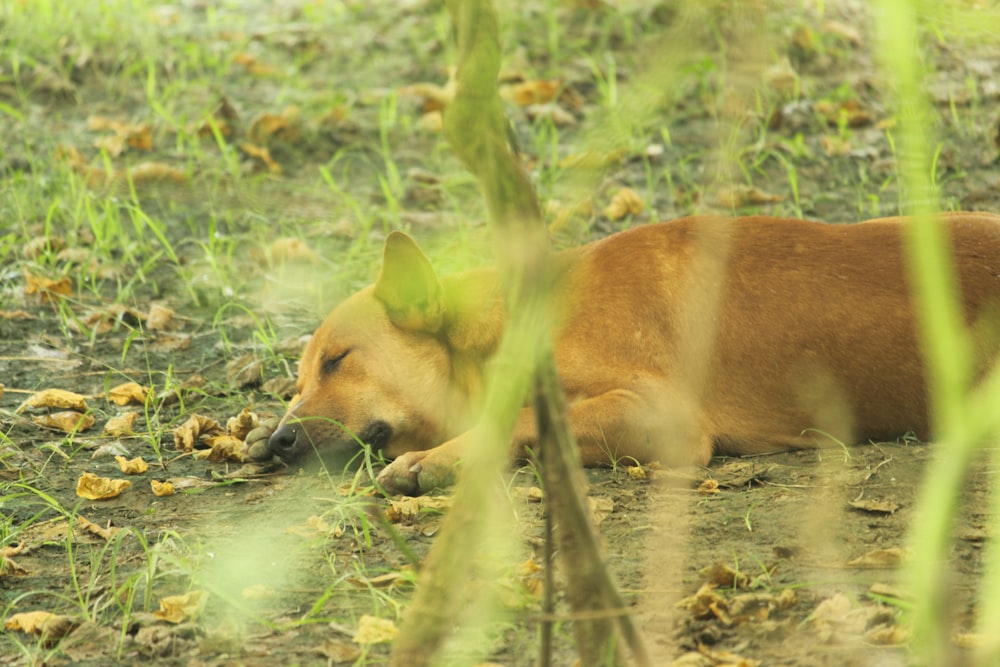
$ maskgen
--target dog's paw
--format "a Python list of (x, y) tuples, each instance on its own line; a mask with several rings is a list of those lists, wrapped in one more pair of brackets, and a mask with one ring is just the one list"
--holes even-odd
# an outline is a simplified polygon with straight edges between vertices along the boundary
[(452, 460), (438, 460), (445, 457), (436, 457), (433, 450), (409, 452), (405, 453), (394, 460), (379, 473), (376, 481), (388, 494), (397, 495), (417, 496), (432, 490), (452, 485), (455, 480), (455, 466)]
[(256, 461), (266, 461), (271, 459), (273, 455), (268, 445), (268, 441), (270, 437), (277, 428), (280, 422), (280, 418), (275, 417), (261, 421), (259, 425), (247, 434), (245, 441), (248, 446), (248, 455), (251, 460)]

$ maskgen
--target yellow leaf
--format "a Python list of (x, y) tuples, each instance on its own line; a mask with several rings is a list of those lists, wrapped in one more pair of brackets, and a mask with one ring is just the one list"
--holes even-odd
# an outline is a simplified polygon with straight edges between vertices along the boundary
[(76, 491), (76, 495), (84, 499), (93, 500), (107, 499), (116, 497), (131, 486), (131, 482), (126, 480), (103, 478), (88, 472), (83, 472), (78, 481)]
[(133, 382), (127, 382), (112, 388), (108, 392), (108, 400), (116, 405), (123, 406), (130, 404), (144, 405), (150, 393), (150, 389), (143, 387), (137, 383)]
[(148, 471), (148, 465), (140, 456), (129, 460), (123, 456), (117, 455), (115, 458), (119, 465), (120, 471), (124, 474), (131, 475), (144, 473)]
[(134, 425), (139, 415), (135, 412), (128, 412), (108, 419), (104, 427), (104, 434), (114, 437), (124, 437), (134, 435)]
[(33, 394), (16, 409), (16, 413), (21, 413), (27, 408), (49, 408), (74, 410), (83, 412), (88, 410), (84, 397), (77, 393), (59, 389), (46, 389)]
[(389, 619), (381, 619), (367, 614), (360, 617), (358, 629), (352, 639), (355, 643), (362, 644), (369, 644), (389, 642), (396, 638), (398, 633), (398, 629), (393, 621)]
[(25, 295), (30, 295), (39, 294), (42, 300), (47, 302), (57, 300), (63, 297), (68, 297), (72, 295), (72, 281), (68, 276), (57, 280), (52, 280), (35, 276), (29, 273), (25, 273), (26, 286), (24, 291)]
[(175, 493), (175, 489), (174, 484), (168, 481), (160, 482), (157, 480), (151, 480), (151, 487), (155, 496), (162, 497), (172, 495)]
[(257, 162), (263, 165), (272, 173), (278, 174), (282, 173), (281, 165), (276, 162), (271, 156), (269, 150), (265, 147), (258, 146), (249, 142), (241, 142), (239, 145), (241, 150)]
[(448, 496), (420, 496), (418, 497), (405, 497), (390, 500), (390, 505), (385, 511), (386, 518), (391, 522), (396, 523), (404, 522), (409, 523), (417, 521), (421, 515), (429, 512), (440, 513), (450, 508), (452, 499)]
[(622, 188), (616, 193), (611, 202), (605, 210), (605, 215), (611, 220), (620, 220), (629, 215), (637, 215), (643, 212), (644, 208), (644, 204), (638, 194), (632, 188)]
[(164, 597), (160, 601), (160, 609), (152, 614), (157, 618), (171, 623), (178, 624), (186, 620), (190, 620), (197, 617), (204, 605), (204, 591), (194, 590), (182, 595)]
[(321, 263), (317, 254), (303, 241), (297, 238), (279, 238), (272, 242), (268, 248), (268, 263), (272, 265), (281, 265), (289, 262), (306, 263), (317, 265)]
[(57, 615), (51, 612), (43, 611), (35, 611), (12, 614), (8, 617), (5, 623), (5, 629), (27, 633), (40, 635), (44, 628), (45, 624), (57, 618)]
[(178, 183), (186, 183), (188, 179), (186, 173), (168, 165), (157, 162), (144, 162), (127, 170), (127, 178), (136, 183), (161, 182), (168, 181)]
[(36, 424), (43, 427), (61, 431), (67, 433), (73, 433), (91, 428), (95, 422), (94, 416), (90, 414), (84, 414), (74, 411), (64, 411), (51, 414), (31, 416), (31, 420)]
[(501, 97), (520, 106), (524, 106), (549, 103), (556, 99), (562, 84), (561, 80), (534, 80), (513, 84), (508, 84), (501, 86), (499, 92)]

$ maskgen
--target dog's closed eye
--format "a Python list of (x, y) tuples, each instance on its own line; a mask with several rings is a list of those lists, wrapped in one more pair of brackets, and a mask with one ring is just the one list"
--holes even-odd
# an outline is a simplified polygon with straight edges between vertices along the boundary
[(334, 356), (323, 359), (321, 366), (321, 373), (325, 376), (329, 375), (335, 372), (339, 366), (341, 361), (345, 358), (350, 351), (350, 349), (348, 349)]

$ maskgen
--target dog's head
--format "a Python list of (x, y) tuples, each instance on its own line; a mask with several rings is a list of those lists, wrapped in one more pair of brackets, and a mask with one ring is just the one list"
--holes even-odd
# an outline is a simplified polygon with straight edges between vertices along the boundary
[(440, 282), (426, 257), (408, 236), (394, 231), (386, 241), (383, 266), (377, 282), (347, 299), (332, 311), (308, 342), (300, 362), (296, 396), (268, 444), (271, 453), (290, 463), (315, 450), (321, 457), (344, 460), (358, 453), (360, 443), (366, 443), (392, 457), (409, 450), (425, 449), (441, 443), (453, 410), (450, 349), (443, 331), (445, 324), (445, 298)]

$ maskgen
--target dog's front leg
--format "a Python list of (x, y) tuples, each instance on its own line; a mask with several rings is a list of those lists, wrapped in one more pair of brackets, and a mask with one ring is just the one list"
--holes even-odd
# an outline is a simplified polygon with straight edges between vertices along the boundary
[(438, 446), (425, 450), (405, 452), (392, 461), (379, 474), (376, 481), (388, 494), (397, 495), (417, 496), (438, 488), (443, 488), (454, 484), (457, 471), (467, 446), (466, 441), (471, 437), (468, 432)]

